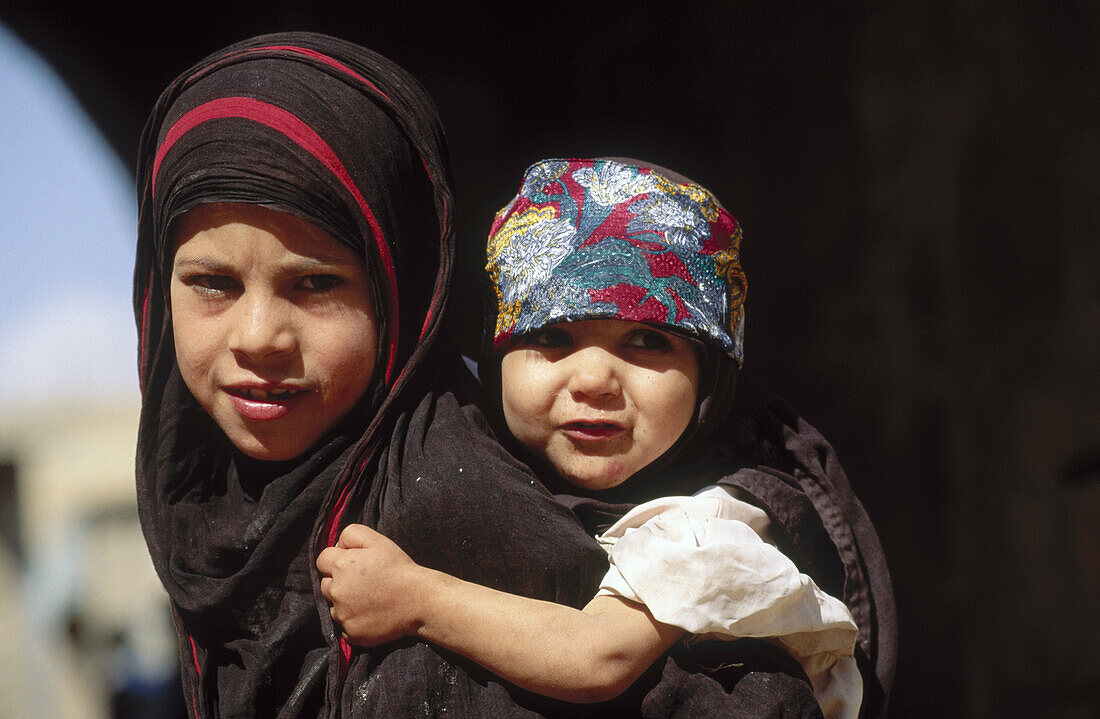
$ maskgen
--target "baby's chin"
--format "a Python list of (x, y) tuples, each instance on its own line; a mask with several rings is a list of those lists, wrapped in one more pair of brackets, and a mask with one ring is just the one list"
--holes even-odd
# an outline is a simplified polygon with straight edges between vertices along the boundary
[(570, 462), (563, 466), (559, 465), (555, 467), (558, 473), (569, 485), (590, 491), (596, 491), (607, 490), (618, 486), (629, 479), (633, 472), (621, 458), (594, 457)]

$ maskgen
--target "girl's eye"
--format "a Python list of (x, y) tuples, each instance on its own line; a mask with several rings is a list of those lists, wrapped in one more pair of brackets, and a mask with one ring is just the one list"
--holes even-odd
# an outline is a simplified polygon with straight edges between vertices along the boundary
[(304, 276), (300, 281), (300, 285), (302, 289), (318, 292), (332, 289), (343, 283), (343, 279), (337, 275), (325, 274)]
[(197, 288), (204, 294), (220, 294), (234, 290), (237, 286), (236, 280), (232, 277), (225, 275), (197, 275), (189, 278), (188, 283)]
[(631, 333), (627, 340), (627, 345), (635, 348), (652, 351), (667, 351), (672, 349), (672, 342), (668, 336), (661, 332), (654, 330), (643, 329)]
[(528, 335), (523, 339), (527, 343), (537, 347), (548, 348), (561, 348), (570, 346), (572, 343), (572, 338), (568, 332), (562, 329), (556, 328), (544, 328)]

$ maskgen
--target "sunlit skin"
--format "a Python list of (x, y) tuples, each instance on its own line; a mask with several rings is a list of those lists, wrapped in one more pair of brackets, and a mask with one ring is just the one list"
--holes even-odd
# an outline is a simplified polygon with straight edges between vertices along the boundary
[(295, 458), (308, 450), (355, 406), (370, 384), (376, 362), (378, 331), (370, 281), (364, 261), (357, 253), (309, 222), (255, 205), (222, 203), (201, 205), (185, 214), (177, 223), (170, 289), (172, 321), (177, 361), (182, 378), (194, 396), (239, 450), (255, 459), (277, 461)]
[(547, 460), (566, 481), (590, 490), (606, 489), (619, 485), (668, 450), (688, 426), (693, 416), (699, 378), (699, 363), (694, 343), (687, 338), (640, 323), (617, 320), (589, 320), (550, 325), (522, 337), (503, 355), (501, 370), (503, 411), (508, 428), (520, 443)]

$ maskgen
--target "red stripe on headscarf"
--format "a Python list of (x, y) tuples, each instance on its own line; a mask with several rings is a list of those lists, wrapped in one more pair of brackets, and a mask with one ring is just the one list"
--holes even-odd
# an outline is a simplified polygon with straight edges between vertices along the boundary
[(197, 654), (197, 650), (195, 642), (192, 636), (188, 636), (192, 652), (192, 657), (194, 665), (197, 675), (201, 678), (201, 670), (198, 659)]
[[(197, 677), (196, 686), (201, 686), (202, 680), (202, 674), (198, 659), (196, 645), (192, 635), (188, 635), (188, 639), (190, 644), (192, 656)], [(198, 699), (194, 686), (192, 689), (192, 708), (195, 719), (199, 719), (198, 708)]]
[[(350, 67), (323, 53), (309, 48), (287, 45), (274, 45), (247, 49), (243, 52), (280, 51), (296, 53), (319, 61), (337, 69), (361, 82), (387, 101), (394, 102), (373, 83)], [(336, 545), (341, 518), (349, 496), (350, 487), (346, 487), (338, 498), (326, 528), (327, 546)], [(194, 110), (183, 116), (170, 130), (156, 156), (153, 171), (153, 189), (155, 194), (156, 176), (162, 159), (172, 144), (185, 132), (201, 122), (213, 117), (199, 119), (181, 130), (176, 136), (172, 134)], [(356, 198), (376, 233), (377, 238), (381, 236), (381, 231), (350, 177), (346, 179), (334, 170), (334, 172), (348, 188)], [(397, 323), (393, 322), (391, 333), (391, 344), (386, 373), (387, 383), (390, 383), (397, 348), (396, 333)], [(392, 260), (389, 260), (388, 247), (380, 246), (379, 251), (385, 258), (393, 298), (394, 314), (396, 319), (396, 286), (392, 276)], [(430, 306), (420, 332), (421, 340), (428, 331), (435, 313)], [(319, 155), (292, 135), (281, 128), (259, 120), (257, 120), (283, 132), (296, 141), (329, 167)], [(433, 187), (437, 187), (436, 180), (432, 175), (426, 158), (420, 156), (421, 162)], [(341, 639), (341, 653), (345, 661), (350, 657), (350, 646)], [(339, 160), (320, 137), (316, 140), (327, 149), (335, 162), (339, 164)], [(449, 209), (449, 203), (444, 197), (444, 213)], [(250, 115), (231, 115), (254, 119), (258, 119)], [(263, 105), (267, 104), (253, 100), (251, 102)], [(311, 129), (305, 126), (309, 132), (316, 135)], [(293, 118), (298, 122), (304, 125), (299, 119)]]
[[(375, 84), (353, 69), (333, 58), (316, 50), (299, 46), (283, 45), (274, 45), (247, 49), (246, 52), (270, 51), (280, 51), (296, 53), (319, 61), (339, 70), (361, 82), (387, 101), (393, 103), (390, 97), (378, 88)], [(420, 333), (420, 339), (422, 339), (430, 326), (433, 315), (430, 307)], [(437, 183), (430, 170), (426, 159), (421, 155), (421, 162), (434, 189)], [(387, 380), (390, 375), (388, 367), (387, 374)]]
[(160, 165), (168, 151), (186, 133), (200, 124), (214, 119), (239, 118), (255, 121), (281, 133), (304, 149), (331, 171), (352, 195), (372, 231), (384, 271), (388, 296), (390, 347), (387, 360), (386, 381), (389, 386), (397, 353), (398, 341), (399, 313), (395, 269), (383, 232), (368, 204), (339, 158), (327, 143), (301, 119), (282, 108), (249, 97), (224, 97), (198, 106), (184, 114), (168, 131), (155, 156), (152, 174), (152, 195), (156, 195), (156, 180)]
[[(282, 45), (274, 45), (248, 49), (248, 52), (263, 51), (282, 51), (296, 53), (319, 61), (339, 70), (361, 82), (390, 103), (394, 102), (372, 82), (353, 69), (333, 58), (313, 49), (298, 46)], [(419, 338), (423, 339), (430, 326), (433, 315), (431, 308), (429, 308), (422, 327)], [(421, 163), (432, 185), (436, 187), (435, 179), (432, 175), (425, 157), (421, 156)], [(389, 376), (389, 371), (387, 371), (387, 379)]]
[[(375, 84), (352, 68), (325, 54), (309, 48), (287, 45), (274, 45), (245, 49), (241, 53), (249, 53), (261, 51), (279, 51), (296, 53), (319, 61), (339, 70), (363, 83), (381, 97), (392, 104), (397, 104)], [(433, 187), (438, 189), (437, 183), (429, 168), (427, 160), (421, 154), (420, 159)]]
[(284, 45), (251, 48), (246, 52), (252, 52), (268, 50), (294, 52), (318, 60), (347, 74), (357, 79), (366, 85), (383, 98), (392, 103), (392, 100), (373, 83), (351, 68), (335, 59), (318, 51), (304, 47)]

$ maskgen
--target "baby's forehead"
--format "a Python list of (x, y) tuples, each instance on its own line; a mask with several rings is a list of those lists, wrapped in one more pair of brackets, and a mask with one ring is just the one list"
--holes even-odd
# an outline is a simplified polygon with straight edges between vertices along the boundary
[(494, 344), (506, 344), (510, 338), (556, 322), (609, 318), (667, 326), (717, 346), (740, 363), (745, 281), (739, 259), (740, 229), (735, 219), (725, 211), (710, 192), (686, 179), (679, 183), (650, 167), (604, 159), (586, 160), (547, 160), (529, 167), (516, 198), (497, 216), (489, 237), (487, 268), (498, 298)]
[(533, 345), (558, 348), (569, 347), (574, 349), (591, 345), (603, 345), (613, 349), (620, 346), (651, 347), (665, 347), (673, 351), (688, 351), (693, 352), (701, 367), (709, 351), (707, 342), (674, 326), (660, 323), (644, 322), (612, 317), (553, 322), (512, 336), (507, 344), (497, 348), (501, 355), (518, 349), (529, 348)]
[(573, 319), (565, 319), (549, 322), (541, 326), (533, 327), (516, 338), (520, 338), (548, 330), (559, 330), (578, 334), (599, 332), (608, 333), (619, 333), (637, 331), (653, 331), (678, 337), (699, 343), (698, 339), (684, 332), (674, 325), (658, 322), (630, 319), (609, 314), (605, 316), (589, 316)]

